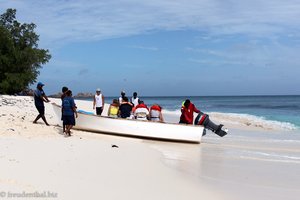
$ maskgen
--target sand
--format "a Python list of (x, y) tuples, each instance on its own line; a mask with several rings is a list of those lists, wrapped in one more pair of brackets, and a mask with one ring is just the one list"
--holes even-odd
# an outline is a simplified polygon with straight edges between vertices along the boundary
[[(37, 199), (173, 199), (234, 199), (276, 199), (298, 199), (300, 192), (300, 132), (281, 131), (252, 129), (248, 127), (231, 127), (231, 133), (222, 139), (210, 132), (203, 138), (201, 144), (191, 144), (155, 141), (98, 134), (74, 130), (72, 137), (67, 138), (62, 135), (62, 129), (56, 125), (57, 121), (50, 105), (46, 103), (46, 117), (51, 126), (45, 126), (41, 120), (37, 125), (32, 123), (37, 114), (31, 97), (2, 96), (0, 98), (0, 167), (0, 197), (8, 198), (8, 196), (45, 195), (49, 198), (33, 198)], [(81, 101), (76, 101), (78, 108), (92, 112), (91, 102)], [(51, 99), (51, 101), (59, 103), (60, 99)], [(117, 145), (118, 149), (111, 146)], [(33, 199), (29, 197), (22, 199)]]

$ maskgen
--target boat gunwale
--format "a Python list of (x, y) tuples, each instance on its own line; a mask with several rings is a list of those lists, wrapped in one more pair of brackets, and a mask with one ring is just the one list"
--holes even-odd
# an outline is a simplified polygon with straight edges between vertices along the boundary
[[(192, 125), (188, 124), (175, 123), (163, 122), (157, 122), (149, 120), (145, 121), (147, 120), (137, 120), (133, 119), (119, 118), (120, 117), (116, 118), (113, 118), (108, 116), (104, 116), (94, 115), (83, 113), (77, 111), (78, 114), (79, 112), (79, 114), (93, 117), (97, 117), (101, 118), (117, 120), (126, 120), (132, 122), (136, 122), (149, 123), (164, 124), (168, 125), (183, 126), (194, 128), (205, 128), (201, 126)], [(63, 107), (55, 103), (51, 103), (51, 104), (60, 108)]]

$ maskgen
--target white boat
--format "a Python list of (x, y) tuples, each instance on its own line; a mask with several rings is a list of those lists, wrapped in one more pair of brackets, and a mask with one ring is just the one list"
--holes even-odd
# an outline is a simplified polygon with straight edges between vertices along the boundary
[[(200, 126), (180, 124), (165, 123), (146, 121), (127, 119), (104, 117), (106, 116), (99, 116), (91, 114), (87, 114), (78, 112), (78, 118), (76, 118), (76, 126), (74, 126), (74, 129), (83, 130), (93, 132), (111, 134), (123, 136), (136, 137), (154, 139), (176, 141), (181, 142), (185, 142), (200, 143), (204, 129), (204, 127)], [(57, 116), (59, 126), (62, 126), (61, 115), (61, 106), (54, 103), (52, 103), (54, 111)]]

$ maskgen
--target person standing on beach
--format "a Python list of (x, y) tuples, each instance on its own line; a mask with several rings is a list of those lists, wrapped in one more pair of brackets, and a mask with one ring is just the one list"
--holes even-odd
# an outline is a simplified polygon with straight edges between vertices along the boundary
[[(63, 88), (62, 86), (62, 92), (61, 99), (63, 103), (63, 100), (66, 96), (66, 92), (69, 90), (68, 87), (64, 86)], [(65, 124), (63, 123), (63, 133), (65, 133)], [(63, 109), (62, 107), (62, 111), (61, 120), (63, 121)]]
[(121, 105), (124, 101), (125, 96), (126, 98), (125, 94), (125, 91), (121, 91), (121, 96), (119, 98), (119, 105)]
[(137, 92), (134, 92), (133, 95), (132, 99), (131, 97), (131, 102), (135, 108), (139, 103), (139, 98), (137, 96)]
[(36, 124), (39, 119), (42, 118), (42, 119), (47, 126), (49, 126), (49, 125), (45, 117), (45, 109), (44, 102), (50, 102), (48, 98), (43, 90), (44, 83), (38, 82), (37, 87), (37, 88), (34, 92), (34, 98), (35, 106), (39, 113), (39, 114), (33, 122), (34, 123)]
[[(66, 132), (66, 136), (71, 136), (71, 130), (74, 125), (75, 127), (75, 117), (76, 115), (76, 119), (78, 117), (77, 110), (76, 112), (76, 107), (74, 99), (72, 96), (72, 92), (73, 91), (69, 90), (66, 93), (66, 97), (64, 98), (62, 102), (63, 116), (63, 123), (64, 123), (66, 127), (65, 134)], [(75, 114), (75, 116), (73, 115)]]
[(69, 90), (68, 87), (64, 86), (63, 88), (62, 86), (62, 92), (61, 99), (63, 102), (63, 100), (66, 96), (66, 92)]
[(197, 109), (193, 103), (191, 103), (189, 99), (186, 99), (182, 106), (181, 111), (181, 115), (179, 123), (188, 124), (193, 124), (193, 116), (194, 112), (199, 113), (200, 113), (200, 110)]
[(101, 115), (103, 111), (104, 107), (104, 95), (102, 94), (100, 89), (98, 88), (96, 91), (96, 93), (94, 97), (93, 105), (93, 109), (97, 108), (96, 109), (96, 113), (97, 115)]

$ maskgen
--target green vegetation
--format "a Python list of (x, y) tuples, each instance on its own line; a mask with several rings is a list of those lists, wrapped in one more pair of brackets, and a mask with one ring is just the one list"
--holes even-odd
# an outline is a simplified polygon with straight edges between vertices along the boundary
[(0, 16), (0, 93), (9, 94), (14, 94), (20, 92), (25, 89), (31, 84), (35, 82), (39, 74), (39, 70), (42, 66), (41, 65), (46, 63), (50, 60), (51, 56), (48, 50), (38, 49), (38, 43), (39, 37), (34, 31), (36, 25), (32, 23), (28, 24), (24, 23), (24, 24), (19, 23), (16, 19), (16, 9), (8, 9), (5, 13)]

